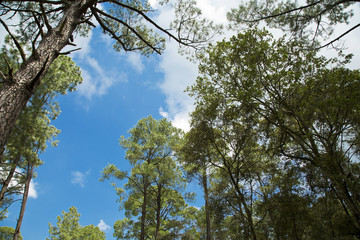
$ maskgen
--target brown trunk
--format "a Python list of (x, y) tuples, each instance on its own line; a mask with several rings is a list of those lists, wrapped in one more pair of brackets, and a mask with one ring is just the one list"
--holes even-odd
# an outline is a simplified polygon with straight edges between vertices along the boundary
[(29, 191), (31, 179), (32, 179), (33, 171), (34, 166), (30, 166), (30, 163), (27, 170), (27, 172), (25, 186), (22, 203), (21, 206), (19, 217), (17, 221), (17, 224), (15, 229), (14, 236), (13, 240), (18, 240), (20, 232), (20, 227), (21, 229), (22, 222), (24, 215)]
[(69, 40), (77, 25), (80, 21), (82, 16), (90, 5), (97, 1), (91, 0), (83, 0), (79, 1), (75, 1), (64, 11), (64, 15), (57, 27), (48, 31), (41, 41), (36, 49), (28, 59), (24, 61), (20, 67), (13, 76), (8, 76), (8, 77), (0, 90), (0, 155), (2, 155), (5, 147), (6, 142), (15, 124), (17, 118), (39, 84), (42, 78), (55, 58), (58, 56), (60, 51), (68, 44)]
[(210, 240), (212, 239), (211, 234), (211, 227), (210, 216), (209, 201), (208, 184), (207, 175), (206, 170), (205, 173), (203, 175), (203, 186), (204, 190), (205, 206), (206, 225), (206, 240)]
[(156, 218), (156, 225), (155, 240), (159, 239), (160, 224), (161, 218), (161, 186), (159, 186), (158, 189), (156, 203), (157, 201)]
[(142, 206), (141, 217), (141, 225), (140, 240), (144, 240), (145, 238), (145, 227), (146, 219), (147, 203), (147, 199), (148, 183), (147, 176), (144, 176), (144, 187), (143, 194), (144, 194)]

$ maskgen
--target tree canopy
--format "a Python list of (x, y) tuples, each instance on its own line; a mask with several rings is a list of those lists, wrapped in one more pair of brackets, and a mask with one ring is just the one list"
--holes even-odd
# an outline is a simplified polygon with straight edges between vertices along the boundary
[(243, 25), (253, 26), (258, 24), (264, 22), (270, 27), (275, 28), (279, 28), (291, 33), (296, 38), (301, 38), (310, 40), (312, 47), (319, 48), (330, 46), (337, 48), (340, 47), (336, 42), (352, 31), (356, 30), (360, 27), (360, 23), (356, 23), (337, 36), (330, 37), (333, 33), (336, 26), (340, 24), (349, 24), (351, 19), (354, 15), (354, 8), (358, 1), (327, 0), (309, 1), (294, 1), (270, 0), (252, 1), (240, 4), (238, 8), (231, 10), (228, 14), (228, 18), (231, 23), (231, 28), (237, 29)]
[[(275, 40), (268, 32), (254, 28), (233, 37), (228, 41), (223, 41), (212, 47), (201, 58), (199, 69), (200, 73), (196, 83), (188, 90), (196, 99), (196, 109), (192, 116), (193, 129), (201, 129), (202, 133), (198, 135), (202, 140), (196, 142), (202, 149), (204, 140), (217, 153), (217, 157), (206, 159), (220, 170), (221, 177), (228, 176), (222, 181), (216, 180), (214, 187), (220, 184), (218, 201), (223, 205), (227, 194), (235, 194), (231, 199), (238, 195), (240, 204), (239, 211), (244, 211), (242, 216), (250, 229), (247, 238), (257, 239), (260, 234), (256, 228), (269, 212), (258, 212), (257, 204), (265, 205), (274, 203), (271, 195), (284, 194), (286, 189), (277, 189), (275, 180), (280, 177), (288, 180), (284, 182), (291, 188), (298, 189), (299, 193), (290, 197), (303, 199), (306, 210), (310, 205), (308, 192), (313, 192), (316, 197), (310, 201), (316, 201), (316, 206), (321, 205), (322, 195), (326, 193), (339, 201), (334, 209), (339, 209), (338, 217), (348, 224), (342, 231), (334, 234), (345, 234), (359, 237), (358, 204), (358, 145), (359, 141), (358, 124), (359, 70), (347, 70), (344, 66), (350, 59), (346, 56), (328, 60), (317, 56), (317, 51), (301, 51), (304, 44), (300, 41), (287, 41), (283, 38)], [(305, 228), (302, 233), (293, 233), (298, 237), (306, 232)], [(225, 187), (233, 182), (232, 190)], [(290, 178), (295, 181), (292, 188)], [(232, 207), (236, 204), (227, 201)], [(281, 172), (275, 169), (285, 169)]]
[(75, 207), (70, 207), (68, 212), (62, 212), (62, 216), (57, 216), (57, 222), (56, 226), (49, 225), (49, 238), (46, 240), (57, 240), (55, 239), (64, 240), (75, 240), (79, 239), (90, 240), (100, 240), (105, 239), (105, 233), (98, 228), (93, 225), (81, 226), (79, 223), (80, 215)]
[[(184, 46), (198, 47), (209, 39), (218, 28), (208, 21), (199, 19), (202, 12), (196, 7), (196, 2), (192, 0), (184, 0), (173, 3), (166, 1), (160, 1), (160, 4), (170, 4), (175, 10), (175, 17), (172, 26), (173, 31), (166, 27), (159, 26), (153, 19), (154, 11), (147, 1), (120, 1), (116, 0), (102, 1), (92, 0), (70, 1), (65, 0), (59, 1), (38, 1), (34, 0), (26, 1), (1, 1), (0, 8), (0, 17), (5, 18), (10, 18), (17, 15), (20, 20), (17, 26), (18, 33), (14, 33), (2, 18), (0, 22), (10, 36), (19, 53), (21, 61), (20, 67), (15, 71), (11, 68), (0, 72), (2, 82), (0, 90), (0, 153), (2, 154), (6, 142), (15, 124), (16, 120), (30, 98), (36, 90), (51, 64), (59, 55), (68, 54), (73, 51), (61, 52), (67, 46), (73, 46), (73, 38), (78, 34), (86, 34), (91, 28), (96, 27), (95, 23), (108, 35), (115, 40), (114, 48), (118, 51), (135, 51), (147, 55), (154, 52), (160, 53), (164, 48), (165, 37), (158, 34), (160, 32)], [(30, 42), (30, 51), (26, 51), (20, 42)]]

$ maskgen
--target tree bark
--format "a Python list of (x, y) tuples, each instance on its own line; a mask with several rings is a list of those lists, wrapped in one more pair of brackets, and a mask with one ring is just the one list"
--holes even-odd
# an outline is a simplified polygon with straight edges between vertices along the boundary
[(208, 184), (208, 182), (206, 170), (205, 171), (203, 175), (203, 185), (204, 191), (205, 207), (206, 225), (206, 240), (210, 240), (212, 239), (211, 232), (211, 225), (210, 216), (209, 201)]
[(34, 166), (29, 164), (27, 171), (25, 186), (24, 192), (23, 194), (23, 198), (20, 211), (19, 217), (17, 221), (17, 224), (15, 229), (14, 236), (13, 240), (18, 240), (20, 232), (20, 227), (21, 229), (22, 222), (24, 215), (27, 202), (30, 185), (31, 179), (32, 179)]
[(91, 0), (83, 0), (79, 1), (73, 1), (69, 7), (64, 10), (64, 15), (56, 28), (51, 29), (47, 32), (29, 58), (24, 61), (14, 75), (10, 74), (8, 76), (0, 90), (0, 157), (3, 153), (6, 142), (16, 122), (17, 118), (34, 92), (37, 88), (52, 62), (58, 57), (60, 51), (69, 43), (69, 39), (79, 23), (81, 22), (81, 18), (88, 8), (97, 1)]
[(158, 189), (156, 200), (157, 204), (156, 215), (156, 227), (155, 236), (155, 240), (158, 240), (159, 238), (160, 225), (161, 217), (161, 189), (162, 189), (161, 185), (159, 185), (157, 191)]
[(144, 186), (143, 195), (144, 193), (143, 199), (141, 215), (141, 225), (140, 240), (144, 240), (145, 238), (145, 230), (146, 218), (147, 206), (148, 182), (147, 176), (144, 176)]

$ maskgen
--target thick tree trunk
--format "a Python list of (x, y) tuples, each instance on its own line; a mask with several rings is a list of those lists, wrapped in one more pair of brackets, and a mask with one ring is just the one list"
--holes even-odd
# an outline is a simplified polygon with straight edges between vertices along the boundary
[(23, 195), (23, 198), (20, 211), (19, 217), (17, 221), (17, 224), (15, 229), (14, 236), (13, 240), (18, 240), (22, 223), (22, 222), (24, 215), (27, 202), (30, 185), (31, 180), (32, 178), (34, 166), (28, 166), (26, 178), (25, 187)]
[(13, 76), (9, 75), (0, 90), (0, 157), (3, 153), (6, 142), (15, 124), (17, 118), (39, 84), (42, 78), (47, 71), (50, 65), (59, 54), (60, 51), (69, 43), (69, 39), (77, 26), (80, 22), (82, 16), (91, 5), (97, 1), (91, 0), (82, 0), (80, 1), (75, 1), (64, 11), (64, 15), (57, 27), (48, 31), (43, 38), (36, 49), (28, 59), (24, 61), (20, 67)]

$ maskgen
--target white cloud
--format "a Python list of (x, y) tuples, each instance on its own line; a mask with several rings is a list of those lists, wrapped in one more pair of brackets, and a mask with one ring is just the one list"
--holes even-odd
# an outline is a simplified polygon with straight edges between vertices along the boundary
[(195, 81), (197, 73), (197, 65), (189, 61), (183, 56), (179, 55), (177, 51), (177, 45), (174, 41), (168, 44), (168, 48), (164, 52), (160, 63), (160, 67), (164, 73), (164, 81), (160, 85), (161, 90), (163, 91), (166, 96), (166, 102), (168, 106), (168, 118), (173, 122), (174, 126), (181, 128), (185, 131), (189, 129), (189, 114), (193, 109), (193, 101), (184, 90)]
[[(83, 82), (82, 84), (78, 86), (78, 93), (82, 96), (86, 97), (89, 101), (93, 96), (100, 96), (106, 94), (109, 88), (117, 82), (121, 81), (122, 82), (126, 82), (127, 78), (125, 74), (121, 73), (116, 76), (112, 76), (116, 73), (106, 72), (103, 70), (102, 66), (100, 66), (97, 60), (91, 57), (86, 57), (85, 63), (90, 67), (86, 69), (82, 68), (82, 72)], [(87, 69), (91, 70), (91, 75)]]
[[(38, 198), (38, 194), (37, 190), (39, 185), (38, 183), (34, 182), (34, 180), (31, 180), (29, 188), (28, 197), (29, 198), (37, 199)], [(4, 169), (3, 167), (0, 167), (0, 178), (2, 181), (6, 181), (5, 180), (8, 176), (9, 171)], [(20, 183), (18, 178), (17, 177), (13, 177), (10, 182), (9, 185), (9, 187), (19, 186)], [(17, 167), (15, 171), (19, 173), (23, 171), (21, 169)], [(26, 185), (22, 185), (23, 188)], [(23, 189), (24, 191), (24, 188)]]
[(38, 198), (38, 194), (37, 189), (39, 184), (35, 182), (32, 179), (30, 183), (28, 197), (31, 198), (36, 199)]
[(89, 170), (84, 173), (83, 173), (79, 171), (75, 171), (71, 173), (72, 176), (71, 183), (75, 185), (78, 185), (83, 188), (85, 187), (86, 179), (89, 174), (90, 176), (91, 171)]
[[(351, 63), (347, 67), (351, 69), (360, 69), (360, 46), (358, 43), (360, 39), (360, 30), (357, 28), (346, 35), (338, 41), (334, 42), (334, 46), (341, 47), (345, 47), (344, 54), (348, 54), (352, 53), (354, 56)], [(350, 24), (338, 24), (334, 31), (334, 34), (329, 38), (328, 38), (322, 42), (327, 44), (327, 42), (340, 36), (358, 23), (356, 18), (353, 17), (350, 21)], [(333, 48), (329, 47), (321, 50), (321, 54), (325, 55), (327, 57), (334, 57), (336, 58), (338, 54)], [(359, 16), (360, 12), (360, 8), (357, 6), (353, 6), (354, 16)]]
[[(160, 84), (160, 88), (166, 96), (166, 102), (168, 111), (166, 112), (161, 108), (159, 111), (160, 115), (165, 116), (172, 122), (174, 126), (178, 127), (186, 131), (189, 130), (190, 126), (189, 122), (190, 118), (189, 113), (194, 110), (194, 106), (193, 101), (184, 90), (195, 82), (198, 73), (197, 68), (197, 64), (191, 62), (184, 57), (178, 54), (178, 44), (172, 41), (167, 43), (166, 49), (162, 55), (161, 54), (160, 67), (164, 74), (164, 81)], [(232, 0), (227, 1), (225, 5), (222, 0), (197, 0), (197, 5), (203, 12), (204, 16), (212, 20), (216, 23), (222, 23), (226, 22), (226, 12), (232, 7), (238, 7), (238, 1)], [(168, 22), (173, 16), (173, 12), (168, 8), (162, 8), (158, 10), (161, 12), (156, 20), (161, 26), (166, 26)]]
[(144, 69), (144, 65), (142, 61), (141, 56), (139, 53), (129, 52), (126, 53), (127, 57), (127, 62), (131, 64), (131, 66), (135, 69), (137, 73), (142, 73)]
[(106, 231), (112, 228), (108, 225), (102, 220), (100, 220), (99, 224), (96, 226), (102, 231)]
[(167, 118), (168, 118), (168, 114), (169, 116), (168, 112), (164, 111), (162, 107), (159, 108), (159, 113), (162, 117)]

